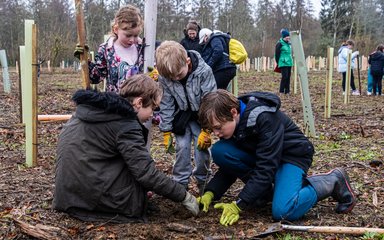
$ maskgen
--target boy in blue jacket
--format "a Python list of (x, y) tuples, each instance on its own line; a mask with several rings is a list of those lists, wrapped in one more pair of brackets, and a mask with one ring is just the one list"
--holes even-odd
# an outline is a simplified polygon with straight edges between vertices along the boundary
[(245, 184), (236, 201), (229, 203), (218, 203), (214, 207), (223, 210), (220, 223), (226, 226), (237, 222), (240, 212), (249, 208), (262, 207), (272, 196), (272, 215), (275, 220), (287, 220), (292, 221), (300, 218), (319, 201), (331, 196), (338, 202), (335, 211), (339, 213), (347, 213), (351, 211), (357, 202), (350, 184), (348, 175), (342, 168), (336, 168), (326, 174), (315, 175), (307, 177), (308, 170), (311, 165), (314, 152), (314, 147), (297, 126), (289, 117), (279, 110), (280, 100), (276, 95), (269, 93), (253, 92), (238, 98), (226, 91), (220, 89), (216, 92), (207, 94), (203, 99), (199, 112), (199, 119), (203, 127), (211, 130), (221, 139), (212, 146), (211, 152), (214, 163), (220, 167), (205, 189), (204, 195), (197, 199), (203, 207), (203, 211), (207, 212), (212, 200), (219, 200), (222, 196), (238, 178)]

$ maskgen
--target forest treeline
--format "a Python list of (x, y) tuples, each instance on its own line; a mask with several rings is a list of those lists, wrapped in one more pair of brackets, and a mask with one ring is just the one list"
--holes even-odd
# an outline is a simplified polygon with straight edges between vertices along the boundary
[[(273, 57), (275, 44), (280, 36), (280, 29), (300, 30), (302, 37), (305, 54), (310, 55), (325, 56), (327, 46), (338, 48), (343, 40), (350, 38), (356, 40), (356, 45), (361, 54), (366, 55), (373, 51), (378, 43), (383, 43), (384, 0), (321, 0), (322, 8), (319, 16), (314, 16), (312, 2), (317, 0), (260, 0), (256, 1), (242, 0), (159, 0), (157, 14), (157, 40), (164, 40), (168, 39), (178, 41), (182, 40), (184, 27), (190, 19), (197, 19), (201, 26), (228, 32), (243, 42), (251, 58), (261, 56)], [(33, 19), (38, 26), (39, 58), (49, 60), (57, 67), (62, 60), (74, 60), (73, 51), (77, 41), (76, 26), (74, 8), (74, 0), (0, 0), (0, 49), (6, 49), (9, 64), (13, 66), (17, 59), (19, 46), (24, 44), (24, 19)], [(110, 24), (118, 8), (126, 4), (132, 4), (140, 8), (144, 14), (144, 1), (104, 0), (84, 0), (84, 11), (86, 27), (87, 42), (91, 50), (96, 51), (99, 44), (103, 42), (104, 35), (110, 33)]]

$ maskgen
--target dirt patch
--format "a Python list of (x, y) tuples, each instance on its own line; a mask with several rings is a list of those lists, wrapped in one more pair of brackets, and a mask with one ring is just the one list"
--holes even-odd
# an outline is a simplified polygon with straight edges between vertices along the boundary
[[(24, 233), (20, 224), (14, 218), (36, 229), (40, 228), (53, 234), (48, 238), (75, 239), (205, 239), (245, 239), (250, 238), (263, 231), (272, 223), (270, 206), (242, 213), (238, 223), (230, 227), (224, 227), (219, 224), (220, 212), (212, 208), (206, 213), (194, 218), (179, 204), (155, 195), (150, 201), (159, 208), (148, 216), (148, 223), (132, 224), (111, 224), (107, 222), (100, 224), (82, 222), (51, 209), (54, 185), (54, 168), (57, 137), (64, 123), (40, 123), (38, 127), (38, 166), (33, 168), (25, 168), (24, 129), (20, 122), (20, 110), (17, 74), (11, 70), (12, 94), (6, 94), (1, 90), (0, 110), (0, 239), (27, 239), (32, 237)], [(336, 214), (333, 210), (336, 204), (332, 199), (324, 200), (310, 211), (302, 220), (293, 223), (297, 225), (373, 227), (384, 227), (384, 165), (380, 165), (384, 160), (384, 96), (351, 96), (349, 105), (343, 103), (340, 76), (335, 72), (336, 78), (333, 83), (332, 115), (330, 119), (324, 119), (324, 100), (325, 72), (310, 72), (310, 91), (317, 138), (311, 139), (316, 147), (316, 152), (310, 173), (324, 172), (338, 166), (346, 168), (358, 197), (358, 202), (352, 213), (343, 215)], [(70, 99), (75, 90), (81, 87), (80, 74), (69, 72), (50, 74), (43, 72), (39, 80), (38, 101), (40, 114), (69, 114), (75, 109)], [(257, 90), (277, 92), (280, 76), (275, 73), (261, 73), (252, 72), (239, 74), (239, 88), (241, 93)], [(154, 126), (151, 153), (159, 168), (170, 175), (175, 155), (166, 154), (162, 146), (162, 137)], [(288, 96), (281, 96), (283, 110), (303, 128), (303, 111), (300, 94), (292, 94)], [(322, 239), (345, 239), (354, 237), (344, 235), (289, 232), (291, 237)], [(236, 182), (221, 200), (226, 201), (234, 200), (242, 187), (242, 183)], [(363, 75), (362, 82), (363, 94), (366, 90), (366, 79)], [(196, 184), (192, 182), (190, 187), (197, 196)], [(281, 238), (288, 233), (281, 232)], [(269, 236), (272, 240), (278, 236)]]

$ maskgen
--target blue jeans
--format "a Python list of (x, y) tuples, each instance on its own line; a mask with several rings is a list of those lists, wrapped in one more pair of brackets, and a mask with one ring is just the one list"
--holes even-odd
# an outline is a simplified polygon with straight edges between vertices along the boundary
[[(173, 179), (178, 182), (184, 185), (188, 185), (190, 176), (193, 175), (196, 179), (198, 183), (203, 183), (211, 176), (210, 161), (210, 154), (208, 150), (197, 150), (197, 140), (199, 135), (201, 131), (201, 128), (197, 121), (189, 121), (187, 125), (185, 135), (175, 135), (176, 143), (176, 160), (173, 167)], [(193, 168), (191, 158), (192, 144), (194, 148), (194, 161), (195, 165)]]
[[(307, 184), (302, 184), (305, 180), (306, 174), (301, 168), (289, 163), (281, 163), (275, 175), (273, 200), (272, 203), (272, 216), (274, 220), (281, 220), (283, 219), (291, 221), (299, 219), (315, 205), (317, 201), (317, 196), (316, 192), (312, 186)], [(214, 144), (211, 150), (213, 161), (216, 164), (225, 171), (229, 171), (239, 178), (243, 180), (247, 178), (247, 174), (255, 167), (257, 160), (254, 155), (246, 152), (240, 149), (234, 144), (233, 140), (229, 139), (230, 140), (221, 140)]]

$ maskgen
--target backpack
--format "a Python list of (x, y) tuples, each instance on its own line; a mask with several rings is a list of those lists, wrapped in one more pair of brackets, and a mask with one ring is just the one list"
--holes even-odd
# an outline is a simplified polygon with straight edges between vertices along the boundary
[(246, 61), (246, 60), (248, 56), (247, 52), (245, 48), (241, 42), (233, 38), (230, 38), (229, 43), (229, 58), (232, 63), (237, 64), (241, 64)]

